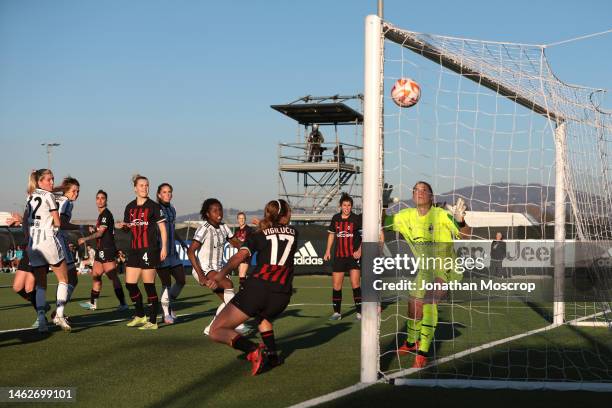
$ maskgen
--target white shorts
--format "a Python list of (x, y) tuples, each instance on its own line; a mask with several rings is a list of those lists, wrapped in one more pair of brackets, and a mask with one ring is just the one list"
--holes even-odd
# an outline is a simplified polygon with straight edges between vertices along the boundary
[(71, 253), (68, 248), (68, 238), (66, 234), (60, 231), (57, 235), (57, 239), (59, 240), (61, 247), (63, 253), (69, 269), (70, 269), (70, 267), (74, 265), (75, 261)]
[(41, 231), (41, 233), (37, 235), (38, 240), (34, 240), (31, 236), (28, 245), (27, 250), (31, 266), (36, 267), (48, 265), (56, 265), (65, 259), (65, 255), (60, 242), (53, 231)]

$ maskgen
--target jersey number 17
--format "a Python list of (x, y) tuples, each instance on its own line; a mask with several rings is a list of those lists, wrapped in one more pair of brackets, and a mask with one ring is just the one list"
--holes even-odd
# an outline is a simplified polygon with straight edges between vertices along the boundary
[[(267, 235), (266, 238), (267, 240), (271, 241), (270, 265), (284, 265), (288, 257), (292, 247), (295, 237), (291, 235), (281, 234), (277, 234), (273, 235)], [(278, 241), (286, 241), (285, 247), (281, 258), (277, 261), (278, 255)]]

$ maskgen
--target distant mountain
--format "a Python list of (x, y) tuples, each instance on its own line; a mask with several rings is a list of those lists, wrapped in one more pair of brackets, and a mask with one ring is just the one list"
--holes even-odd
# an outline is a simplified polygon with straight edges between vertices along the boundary
[[(224, 221), (229, 224), (233, 224), (237, 223), (236, 218), (237, 214), (242, 210), (231, 208), (224, 208)], [(197, 221), (201, 220), (200, 213), (192, 213), (188, 214), (177, 216), (177, 222), (193, 221)], [(263, 216), (263, 209), (260, 210), (244, 211), (247, 219), (247, 223), (250, 223), (253, 217), (262, 218)]]

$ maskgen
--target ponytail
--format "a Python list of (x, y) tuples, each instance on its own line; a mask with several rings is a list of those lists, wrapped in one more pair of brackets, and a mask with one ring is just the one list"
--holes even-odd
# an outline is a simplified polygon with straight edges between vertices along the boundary
[(264, 210), (264, 219), (260, 221), (258, 226), (261, 231), (268, 228), (279, 224), (282, 218), (288, 215), (290, 208), (288, 204), (285, 200), (282, 199), (273, 200), (268, 202)]
[(38, 183), (45, 175), (50, 174), (52, 175), (52, 171), (48, 169), (39, 169), (37, 170), (32, 170), (32, 171), (29, 176), (28, 183), (27, 191), (28, 195), (31, 195), (38, 187)]

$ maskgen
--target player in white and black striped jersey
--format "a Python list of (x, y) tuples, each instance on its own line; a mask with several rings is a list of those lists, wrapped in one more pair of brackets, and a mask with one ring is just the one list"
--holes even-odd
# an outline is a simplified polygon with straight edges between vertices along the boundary
[[(222, 269), (223, 253), (224, 247), (226, 242), (237, 248), (242, 244), (233, 234), (228, 226), (223, 222), (223, 207), (219, 200), (210, 197), (203, 202), (200, 214), (204, 222), (196, 231), (188, 251), (188, 257), (193, 267), (192, 274), (196, 280), (200, 285), (204, 286), (208, 280), (206, 276), (209, 272)], [(215, 315), (218, 315), (225, 306), (235, 295), (232, 281), (228, 278), (223, 280), (213, 292), (221, 299), (222, 303), (218, 308)], [(214, 318), (204, 330), (204, 334), (208, 335)], [(245, 330), (243, 325), (236, 330)]]
[[(69, 237), (67, 231), (72, 230), (80, 230), (82, 234), (91, 226), (83, 225), (76, 225), (71, 223), (73, 204), (78, 198), (80, 190), (80, 185), (77, 179), (69, 176), (63, 179), (62, 185), (55, 190), (56, 194), (61, 194), (55, 198), (58, 205), (58, 209), (60, 217), (61, 225), (57, 235), (64, 254), (68, 271), (68, 293), (66, 302), (70, 301), (72, 294), (78, 283), (76, 261), (68, 247), (69, 241)], [(55, 315), (54, 322), (57, 319)]]
[(61, 222), (55, 197), (52, 192), (54, 185), (54, 178), (52, 172), (46, 169), (32, 171), (29, 178), (28, 191), (29, 196), (27, 204), (29, 235), (27, 250), (33, 272), (36, 278), (36, 301), (39, 324), (39, 333), (48, 331), (45, 315), (45, 311), (47, 279), (46, 277), (49, 265), (56, 275), (58, 282), (56, 301), (56, 323), (65, 331), (70, 331), (71, 329), (64, 317), (64, 308), (68, 295), (68, 273), (64, 254), (60, 243), (56, 235), (57, 229), (61, 226)]

